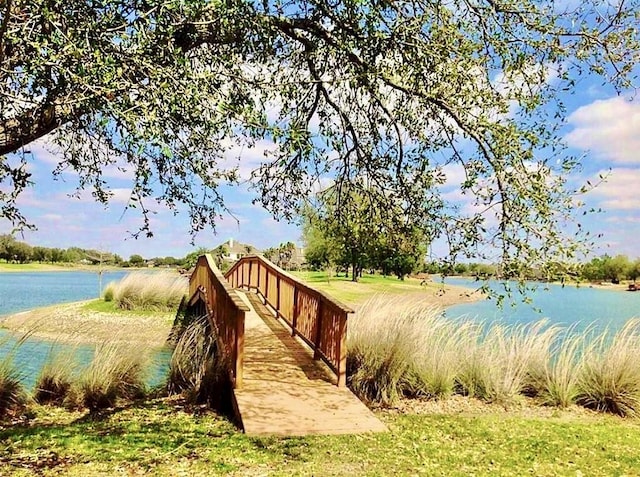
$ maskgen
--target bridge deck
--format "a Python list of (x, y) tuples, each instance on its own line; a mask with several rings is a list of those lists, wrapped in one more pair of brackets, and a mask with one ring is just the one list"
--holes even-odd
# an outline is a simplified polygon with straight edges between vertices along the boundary
[(291, 337), (288, 329), (278, 322), (255, 294), (239, 292), (239, 296), (252, 310), (245, 314), (244, 375), (242, 388), (234, 390), (237, 409), (245, 432), (249, 435), (273, 435), (286, 436), (316, 434), (343, 434), (386, 431), (385, 427), (359, 399), (345, 387), (335, 387), (335, 378), (325, 371), (320, 363), (313, 360), (313, 354), (300, 341)]

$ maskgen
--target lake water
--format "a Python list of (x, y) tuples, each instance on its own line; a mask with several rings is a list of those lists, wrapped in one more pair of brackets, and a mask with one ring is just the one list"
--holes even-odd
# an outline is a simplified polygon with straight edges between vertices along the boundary
[[(489, 322), (500, 321), (505, 324), (521, 324), (533, 322), (545, 318), (551, 323), (565, 327), (574, 326), (576, 331), (583, 330), (592, 324), (598, 331), (607, 328), (613, 331), (620, 329), (629, 318), (640, 317), (640, 292), (632, 292), (594, 288), (584, 285), (577, 287), (575, 285), (537, 284), (537, 288), (527, 292), (527, 296), (533, 300), (531, 304), (522, 303), (522, 297), (515, 290), (511, 299), (506, 298), (503, 307), (499, 308), (494, 300), (482, 300), (477, 302), (458, 305), (447, 308), (445, 316), (452, 317), (464, 316)], [(476, 288), (480, 286), (480, 282), (465, 278), (447, 278), (445, 283)], [(497, 291), (503, 290), (501, 283), (496, 281), (490, 281), (488, 286)]]
[[(98, 274), (94, 272), (64, 271), (66, 272), (30, 272), (20, 273), (16, 272), (0, 273), (0, 316), (49, 305), (97, 298), (100, 294), (99, 286), (100, 282)], [(104, 287), (110, 282), (119, 280), (128, 273), (124, 271), (109, 271), (103, 273), (102, 281)]]
[[(92, 299), (99, 296), (100, 277), (94, 272), (67, 271), (62, 272), (50, 272), (0, 273), (0, 317), (6, 315), (49, 305)], [(48, 359), (52, 349), (69, 349), (69, 346), (46, 340), (31, 338), (17, 347), (17, 337), (5, 330), (0, 329), (0, 359), (12, 353), (14, 363), (19, 370), (23, 382), (28, 388), (32, 387), (41, 367)], [(150, 375), (150, 385), (158, 384), (165, 374), (170, 353), (167, 349), (155, 354)], [(90, 344), (73, 348), (79, 363), (87, 363), (91, 359), (94, 348)], [(123, 271), (109, 271), (102, 274), (102, 283), (105, 287), (109, 282), (120, 280), (129, 272)]]

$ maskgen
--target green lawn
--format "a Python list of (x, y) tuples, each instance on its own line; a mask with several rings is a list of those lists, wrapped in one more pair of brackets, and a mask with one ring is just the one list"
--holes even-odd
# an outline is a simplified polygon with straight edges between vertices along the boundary
[(381, 275), (374, 275), (364, 274), (356, 284), (343, 274), (339, 277), (334, 276), (328, 277), (326, 272), (300, 271), (291, 273), (315, 288), (323, 291), (341, 301), (348, 303), (360, 303), (376, 293), (390, 293), (394, 294), (412, 292), (422, 292), (440, 289), (441, 284), (430, 282), (421, 286), (421, 280), (407, 277), (404, 281), (394, 277), (385, 277)]
[(166, 321), (173, 322), (176, 312), (172, 311), (137, 310), (125, 310), (118, 307), (114, 301), (107, 302), (102, 299), (97, 299), (86, 302), (81, 308), (83, 310), (93, 312), (117, 314), (125, 316), (130, 316), (133, 318), (142, 316), (143, 317), (156, 317), (161, 320)]
[(44, 475), (129, 475), (147, 473), (158, 475), (321, 475), (454, 475), (581, 475), (637, 475), (640, 471), (640, 426), (638, 421), (605, 416), (578, 418), (527, 418), (498, 413), (471, 415), (404, 415), (378, 414), (390, 428), (389, 433), (351, 436), (318, 436), (302, 438), (252, 438), (244, 435), (225, 419), (213, 413), (186, 413), (183, 407), (161, 400), (114, 411), (101, 419), (92, 419), (83, 414), (42, 407), (36, 408), (36, 418), (30, 424), (0, 430), (0, 475), (31, 475), (36, 471)]
[(0, 262), (0, 272), (14, 272), (37, 271), (64, 271), (73, 269), (72, 265), (64, 266), (66, 265), (56, 264), (32, 263), (19, 264), (17, 263), (8, 263)]
[(141, 268), (129, 267), (131, 268), (126, 268), (111, 266), (105, 266), (85, 264), (61, 263), (49, 264), (51, 263), (38, 263), (34, 262), (21, 264), (17, 263), (12, 263), (0, 262), (0, 273), (7, 272), (36, 272), (59, 271), (91, 271), (97, 273), (102, 269), (102, 271), (117, 270), (125, 270), (129, 271), (142, 270), (149, 270), (145, 267)]

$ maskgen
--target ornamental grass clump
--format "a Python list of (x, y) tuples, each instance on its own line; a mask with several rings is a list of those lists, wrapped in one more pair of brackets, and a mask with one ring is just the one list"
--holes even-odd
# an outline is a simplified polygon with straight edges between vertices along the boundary
[(601, 411), (609, 412), (623, 416), (636, 416), (640, 414), (640, 319), (633, 319), (628, 321), (624, 327), (612, 337), (606, 332), (595, 338), (589, 348), (585, 351), (579, 379), (577, 402), (586, 407)]
[(564, 408), (576, 403), (579, 393), (579, 381), (585, 362), (585, 350), (588, 349), (586, 333), (576, 333), (573, 326), (557, 338), (544, 365), (543, 372), (532, 376), (531, 386), (535, 391), (535, 396), (540, 400), (542, 404)]
[(36, 381), (33, 397), (35, 401), (41, 404), (45, 404), (62, 405), (68, 398), (71, 390), (75, 375), (76, 368), (74, 356), (74, 351), (67, 352), (55, 351), (51, 350), (47, 360), (41, 369)]
[(169, 394), (182, 394), (188, 403), (197, 404), (208, 404), (214, 407), (219, 407), (223, 405), (231, 385), (229, 378), (229, 367), (219, 347), (215, 336), (211, 331), (207, 316), (195, 317), (181, 334), (176, 343), (170, 362), (167, 386)]
[(12, 355), (9, 355), (0, 361), (0, 419), (4, 419), (20, 413), (25, 409), (27, 401), (27, 395), (20, 381), (20, 374), (13, 362)]
[(114, 407), (119, 399), (130, 400), (144, 397), (146, 389), (145, 385), (149, 359), (148, 352), (137, 347), (125, 346), (112, 342), (106, 342), (96, 346), (92, 361), (80, 374), (72, 390), (68, 403), (75, 407), (85, 407), (93, 411), (106, 408)]
[(381, 295), (368, 300), (349, 321), (347, 366), (348, 382), (351, 389), (365, 400), (389, 404), (403, 396), (415, 396), (444, 397), (452, 393), (458, 356), (455, 350), (463, 342), (464, 335), (457, 326), (440, 318), (440, 311), (419, 298), (393, 297)]
[(111, 298), (119, 308), (127, 310), (158, 311), (171, 311), (177, 309), (188, 288), (188, 280), (184, 277), (171, 272), (157, 272), (151, 273), (135, 272), (129, 274), (119, 282), (110, 284), (104, 294), (104, 299)]
[(516, 326), (506, 326), (498, 323), (485, 329), (480, 325), (469, 326), (472, 338), (467, 341), (466, 351), (460, 350), (462, 360), (457, 379), (461, 392), (490, 402), (508, 404), (516, 400), (522, 395), (531, 393), (532, 377), (541, 375), (548, 360), (551, 348), (558, 330), (554, 327), (548, 327), (545, 319), (532, 324)]
[(422, 304), (422, 311), (416, 310), (416, 326), (420, 331), (412, 361), (411, 370), (412, 377), (411, 382), (416, 388), (405, 394), (438, 399), (446, 398), (454, 393), (458, 374), (464, 357), (461, 351), (469, 348), (470, 338), (473, 334), (474, 325), (465, 319), (455, 323), (442, 318), (440, 310)]
[(114, 301), (116, 282), (110, 282), (105, 289), (103, 293), (103, 298), (105, 302), (110, 302)]

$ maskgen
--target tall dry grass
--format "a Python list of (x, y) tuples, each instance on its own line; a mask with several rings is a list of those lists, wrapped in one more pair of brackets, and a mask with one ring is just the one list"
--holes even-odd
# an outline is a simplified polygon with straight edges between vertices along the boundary
[(63, 405), (68, 398), (70, 392), (76, 375), (77, 369), (75, 358), (75, 350), (71, 351), (62, 351), (56, 350), (52, 347), (43, 366), (40, 371), (36, 381), (33, 396), (35, 401), (41, 404)]
[(197, 404), (206, 403), (215, 407), (221, 406), (230, 387), (229, 374), (229, 369), (216, 341), (215, 335), (211, 333), (207, 316), (194, 318), (184, 330), (176, 343), (169, 366), (169, 374), (167, 387), (170, 394), (182, 394), (188, 402)]
[(622, 329), (612, 337), (605, 332), (594, 339), (584, 354), (583, 361), (579, 378), (577, 402), (586, 407), (609, 412), (624, 416), (636, 416), (640, 414), (640, 319), (633, 319), (628, 321)]
[(112, 282), (106, 288), (103, 296), (106, 301), (114, 301), (119, 308), (127, 310), (162, 311), (171, 311), (177, 309), (182, 299), (188, 290), (188, 282), (187, 278), (172, 272), (155, 272), (151, 273), (139, 272), (132, 272), (118, 282)]
[(85, 407), (93, 411), (115, 406), (119, 399), (130, 400), (144, 396), (145, 392), (146, 373), (148, 369), (149, 357), (147, 350), (142, 350), (138, 347), (120, 344), (109, 340), (96, 346), (93, 358), (89, 365), (80, 373), (72, 388), (67, 401), (69, 405), (76, 407)]
[(34, 331), (30, 330), (20, 335), (12, 345), (8, 344), (12, 341), (13, 336), (9, 334), (0, 339), (0, 347), (4, 348), (7, 352), (0, 360), (0, 419), (4, 419), (18, 414), (26, 409), (29, 399), (21, 380), (22, 376), (20, 370), (15, 364), (14, 359), (17, 350), (27, 341)]
[(0, 420), (20, 412), (25, 408), (27, 401), (27, 395), (22, 385), (20, 378), (20, 374), (17, 368), (14, 364), (11, 356), (0, 360)]
[(448, 319), (419, 297), (382, 296), (369, 299), (349, 322), (348, 343), (348, 382), (353, 391), (366, 400), (388, 404), (404, 396), (425, 396), (431, 398), (443, 398), (455, 393), (475, 396), (486, 401), (509, 404), (526, 396), (533, 396), (542, 404), (564, 407), (577, 403), (596, 409), (624, 415), (634, 415), (640, 412), (640, 321), (634, 320), (612, 337), (605, 333), (594, 337), (590, 330), (583, 333), (550, 325), (544, 319), (528, 325), (510, 326), (498, 323), (489, 325), (468, 319)]
[(488, 326), (474, 323), (468, 326), (470, 331), (466, 344), (467, 354), (462, 358), (457, 379), (462, 393), (476, 396), (487, 401), (506, 404), (518, 399), (522, 394), (535, 392), (531, 389), (535, 382), (535, 376), (542, 374), (546, 362), (554, 339), (557, 332), (556, 328), (548, 327), (545, 319), (532, 324), (512, 327), (500, 324)]
[(590, 330), (578, 334), (573, 326), (566, 330), (561, 330), (555, 340), (547, 358), (531, 377), (531, 387), (535, 396), (544, 404), (564, 408), (576, 403), (579, 392), (579, 382), (585, 360), (585, 351), (588, 349)]

